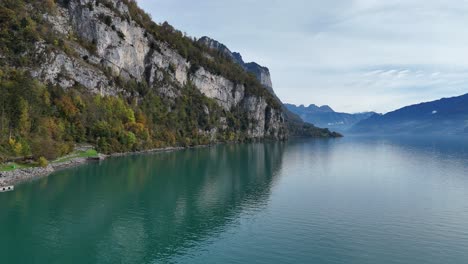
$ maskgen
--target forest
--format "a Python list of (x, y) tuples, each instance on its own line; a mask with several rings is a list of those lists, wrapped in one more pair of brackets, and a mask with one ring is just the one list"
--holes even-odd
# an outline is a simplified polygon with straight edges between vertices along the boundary
[[(38, 160), (41, 156), (51, 160), (71, 152), (75, 144), (87, 142), (96, 145), (98, 151), (105, 153), (123, 152), (170, 146), (190, 146), (210, 143), (212, 139), (206, 134), (199, 131), (209, 131), (219, 126), (219, 121), (222, 111), (214, 101), (203, 96), (190, 84), (183, 88), (182, 94), (173, 105), (166, 104), (158, 95), (150, 93), (145, 96), (142, 102), (137, 103), (135, 99), (130, 98), (94, 95), (87, 93), (81, 86), (65, 91), (61, 87), (46, 85), (30, 78), (27, 73), (14, 70), (0, 72), (0, 91), (2, 95), (0, 99), (0, 152), (5, 160), (9, 157), (31, 156)], [(232, 116), (228, 121), (231, 127), (215, 139), (219, 141), (242, 140), (241, 134), (235, 132), (243, 126), (240, 120)], [(210, 114), (206, 114), (206, 105)]]

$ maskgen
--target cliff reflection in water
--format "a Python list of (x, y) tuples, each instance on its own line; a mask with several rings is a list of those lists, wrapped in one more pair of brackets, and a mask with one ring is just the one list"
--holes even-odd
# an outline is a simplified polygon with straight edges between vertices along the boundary
[[(71, 263), (84, 254), (100, 263), (146, 263), (171, 257), (197, 245), (197, 241), (201, 241), (222, 232), (227, 225), (234, 224), (239, 214), (248, 209), (261, 210), (267, 202), (276, 173), (280, 169), (285, 143), (229, 145), (167, 153), (116, 158), (103, 162), (60, 172), (36, 182), (23, 185), (16, 192), (0, 197), (0, 202), (11, 211), (0, 214), (0, 254), (15, 263), (49, 262), (60, 263)], [(15, 248), (31, 248), (33, 251), (23, 255), (11, 255)], [(33, 245), (30, 241), (43, 241)]]

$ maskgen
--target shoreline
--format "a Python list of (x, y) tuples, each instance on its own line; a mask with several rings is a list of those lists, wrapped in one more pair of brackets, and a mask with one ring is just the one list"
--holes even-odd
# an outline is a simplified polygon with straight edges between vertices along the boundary
[(83, 157), (74, 158), (64, 162), (54, 163), (49, 164), (47, 167), (36, 167), (19, 169), (8, 171), (0, 172), (0, 187), (12, 186), (46, 177), (57, 171), (76, 167), (91, 163), (92, 162), (99, 162), (109, 158), (118, 157), (156, 153), (161, 152), (169, 152), (189, 149), (204, 148), (214, 146), (214, 144), (209, 145), (203, 145), (187, 147), (173, 147), (159, 148), (139, 151), (120, 153), (114, 153), (107, 155), (103, 154), (99, 154), (98, 157), (92, 158), (81, 158)]

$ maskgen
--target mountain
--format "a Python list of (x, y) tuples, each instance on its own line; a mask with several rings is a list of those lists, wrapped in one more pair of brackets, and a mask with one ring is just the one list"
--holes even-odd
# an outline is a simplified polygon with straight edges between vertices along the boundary
[(326, 105), (320, 107), (312, 104), (307, 107), (303, 105), (297, 106), (293, 104), (285, 104), (286, 108), (292, 112), (296, 114), (305, 121), (313, 124), (319, 127), (325, 127), (341, 133), (345, 132), (357, 123), (370, 117), (376, 113), (373, 112), (367, 112), (354, 114), (342, 113), (335, 112), (332, 108)]
[(383, 115), (374, 115), (368, 119), (361, 121), (350, 130), (355, 133), (369, 133), (392, 134), (436, 134), (443, 135), (468, 133), (468, 94), (450, 98), (445, 98), (435, 101), (408, 106)]
[[(44, 156), (50, 159), (68, 153), (75, 143), (90, 142), (103, 152), (120, 152), (176, 145), (187, 146), (216, 142), (266, 139), (283, 140), (294, 134), (329, 137), (336, 135), (327, 130), (301, 124), (292, 129), (281, 102), (268, 88), (269, 73), (266, 69), (247, 63), (239, 63), (185, 35), (167, 23), (157, 24), (131, 0), (1, 0), (0, 8), (0, 157), (25, 156)], [(252, 71), (255, 75), (248, 74), (247, 70)]]
[(274, 91), (270, 72), (268, 68), (264, 66), (262, 66), (255, 62), (246, 63), (243, 59), (241, 54), (237, 52), (233, 52), (225, 45), (214, 39), (204, 36), (198, 40), (198, 43), (206, 47), (211, 50), (216, 52), (242, 67), (247, 72), (256, 77), (257, 79), (276, 100), (281, 103), (282, 111), (289, 131), (292, 136), (298, 136), (300, 137), (312, 135), (316, 137), (321, 137), (330, 133), (334, 137), (340, 137), (341, 135), (337, 133), (329, 132), (326, 130), (320, 129), (302, 119), (296, 114), (291, 111), (283, 104)]

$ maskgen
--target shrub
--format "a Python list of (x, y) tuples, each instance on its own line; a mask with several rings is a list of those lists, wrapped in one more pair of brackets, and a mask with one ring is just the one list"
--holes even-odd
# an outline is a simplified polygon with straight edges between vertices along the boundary
[(90, 1), (87, 5), (87, 6), (90, 11), (94, 11), (93, 3), (91, 2)]
[(170, 63), (168, 68), (171, 73), (175, 74), (176, 70), (176, 66), (172, 63)]
[(122, 31), (118, 30), (117, 29), (117, 33), (119, 37), (123, 40), (125, 40), (125, 35)]
[(39, 166), (44, 168), (48, 166), (48, 164), (49, 164), (47, 159), (41, 156), (38, 160), (38, 164)]
[(112, 18), (110, 16), (106, 15), (104, 18), (104, 22), (107, 26), (111, 26), (112, 22)]

